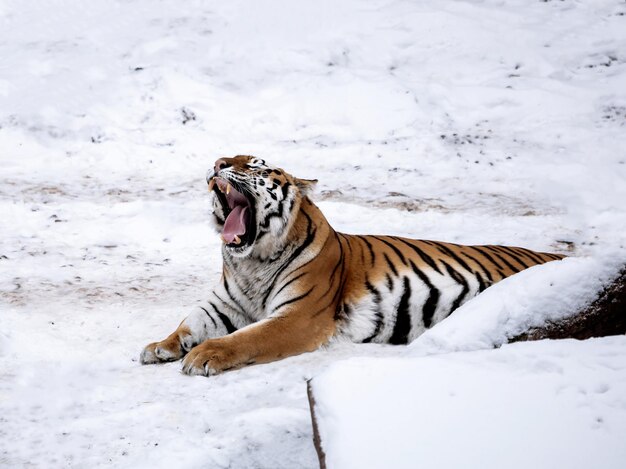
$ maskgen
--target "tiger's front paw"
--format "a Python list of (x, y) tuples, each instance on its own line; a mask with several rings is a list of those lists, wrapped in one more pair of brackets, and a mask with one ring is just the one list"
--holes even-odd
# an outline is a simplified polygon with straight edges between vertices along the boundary
[(183, 361), (182, 372), (189, 375), (197, 375), (210, 376), (239, 366), (241, 361), (234, 347), (228, 343), (217, 339), (209, 339), (192, 349), (187, 355)]
[(140, 362), (143, 364), (150, 364), (173, 361), (180, 359), (193, 347), (193, 343), (191, 335), (173, 335), (162, 341), (149, 344), (143, 350), (140, 355)]

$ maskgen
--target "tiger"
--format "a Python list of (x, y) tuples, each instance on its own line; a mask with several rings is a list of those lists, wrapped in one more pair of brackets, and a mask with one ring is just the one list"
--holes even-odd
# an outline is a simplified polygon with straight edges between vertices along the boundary
[(499, 245), (460, 245), (447, 242), (411, 239), (399, 236), (353, 235), (336, 232), (310, 197), (316, 181), (298, 178), (253, 156), (240, 155), (218, 159), (206, 175), (212, 206), (212, 225), (221, 237), (222, 270), (221, 279), (203, 304), (195, 306), (174, 332), (161, 341), (148, 344), (140, 354), (140, 363), (147, 364), (182, 360), (182, 373), (208, 376), (254, 364), (266, 363), (318, 349), (336, 339), (346, 339), (355, 343), (407, 344), (444, 319), (468, 300), (495, 283), (532, 266), (562, 259), (563, 255)]

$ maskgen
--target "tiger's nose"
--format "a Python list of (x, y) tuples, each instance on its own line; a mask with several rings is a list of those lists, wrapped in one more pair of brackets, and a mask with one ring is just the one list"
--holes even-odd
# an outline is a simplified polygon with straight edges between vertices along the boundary
[(230, 166), (230, 164), (224, 159), (221, 158), (216, 161), (214, 166), (214, 170), (216, 174), (221, 170), (226, 168)]

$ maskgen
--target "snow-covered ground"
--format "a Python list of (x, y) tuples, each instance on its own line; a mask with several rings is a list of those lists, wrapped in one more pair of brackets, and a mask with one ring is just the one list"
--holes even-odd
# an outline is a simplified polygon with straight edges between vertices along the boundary
[(578, 342), (571, 340), (513, 344), (494, 350), (444, 354), (414, 360), (386, 359), (351, 359), (337, 364), (312, 381), (316, 399), (315, 412), (329, 468), (354, 469), (391, 467), (397, 469), (422, 467), (442, 469), (469, 468), (494, 469), (505, 467), (515, 469), (591, 468), (622, 469), (626, 458), (626, 336), (617, 336)]
[(622, 0), (574, 1), (278, 1), (66, 1), (3, 0), (0, 4), (0, 425), (0, 467), (317, 467), (306, 397), (306, 381), (342, 358), (396, 356), (405, 348), (338, 344), (329, 349), (206, 379), (181, 376), (178, 363), (143, 368), (136, 360), (143, 345), (168, 334), (220, 276), (219, 239), (208, 229), (205, 172), (219, 155), (256, 154), (299, 176), (320, 179), (316, 198), (334, 226), (342, 231), (387, 233), (465, 243), (503, 243), (605, 259), (624, 259), (626, 235), (626, 5)]

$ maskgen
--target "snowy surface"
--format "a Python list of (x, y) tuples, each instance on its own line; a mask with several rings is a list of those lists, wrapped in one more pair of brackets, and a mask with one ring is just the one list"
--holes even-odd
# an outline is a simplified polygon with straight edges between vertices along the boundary
[(623, 469), (626, 451), (623, 437), (626, 431), (626, 336), (617, 336), (580, 342), (572, 340), (505, 345), (497, 350), (453, 353), (406, 360), (397, 359), (350, 359), (336, 365), (312, 382), (318, 426), (329, 468), (348, 469), (392, 467), (397, 469), (421, 467), (444, 469), (465, 467), (472, 468), (550, 469), (554, 467)]
[(494, 285), (473, 300), (463, 305), (449, 318), (428, 330), (409, 345), (407, 354), (415, 356), (494, 348), (506, 343), (509, 339), (529, 330), (568, 317), (582, 310), (596, 299), (601, 291), (617, 277), (626, 264), (626, 257), (618, 254), (611, 257), (571, 257), (560, 261), (533, 267)]
[[(320, 179), (317, 200), (337, 230), (393, 234), (463, 243), (503, 243), (586, 256), (599, 259), (623, 259), (626, 221), (626, 88), (626, 4), (622, 1), (373, 1), (152, 2), (6, 0), (0, 3), (0, 382), (0, 467), (316, 467), (304, 382), (344, 357), (412, 354), (412, 349), (338, 344), (327, 350), (205, 379), (181, 376), (178, 363), (143, 368), (136, 360), (143, 345), (170, 333), (220, 276), (219, 239), (208, 229), (205, 172), (218, 156), (245, 153), (257, 154), (299, 176)], [(459, 321), (449, 339), (434, 336), (436, 347), (466, 350), (503, 335), (495, 329), (464, 333)], [(522, 280), (510, 283), (516, 298), (533, 297), (531, 279), (526, 296)], [(496, 327), (499, 319), (523, 310), (494, 312), (487, 325)]]

